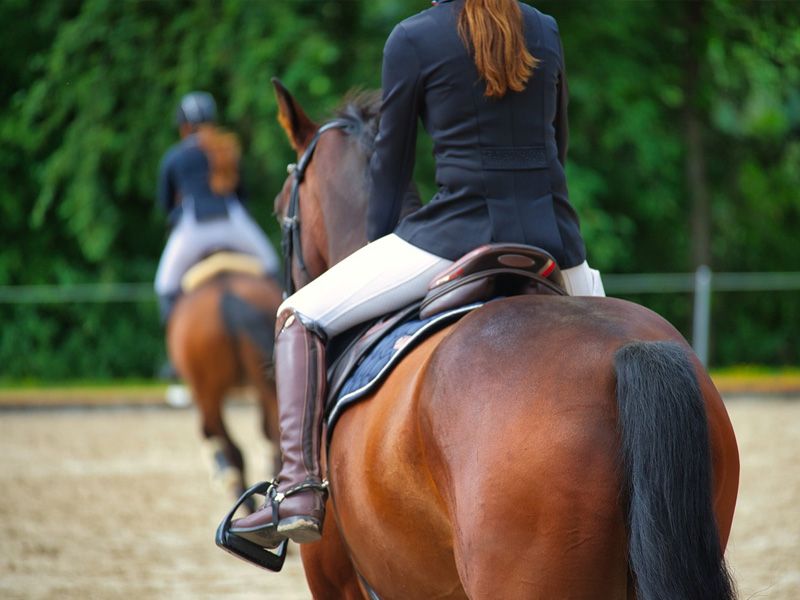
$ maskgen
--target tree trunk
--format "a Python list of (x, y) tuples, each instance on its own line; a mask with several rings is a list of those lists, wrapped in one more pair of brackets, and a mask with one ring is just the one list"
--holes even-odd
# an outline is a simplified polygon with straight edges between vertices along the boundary
[(691, 204), (690, 219), (692, 264), (695, 269), (701, 265), (711, 265), (711, 250), (710, 246), (711, 232), (710, 197), (704, 148), (703, 123), (701, 117), (699, 92), (700, 84), (700, 69), (706, 33), (704, 18), (705, 0), (690, 0), (686, 7), (688, 41), (686, 46), (685, 79), (684, 130), (686, 149), (686, 183)]

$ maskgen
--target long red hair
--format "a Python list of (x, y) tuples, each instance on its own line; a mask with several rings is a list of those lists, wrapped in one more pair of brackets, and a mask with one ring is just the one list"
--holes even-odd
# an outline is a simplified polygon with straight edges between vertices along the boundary
[(240, 145), (236, 135), (212, 124), (203, 124), (198, 127), (198, 139), (200, 147), (205, 153), (208, 159), (210, 168), (209, 183), (212, 190), (216, 195), (225, 196), (231, 194), (236, 190), (239, 182), (239, 162), (241, 154)]
[(501, 98), (510, 90), (518, 92), (524, 90), (533, 70), (541, 62), (528, 51), (525, 41), (522, 14), (517, 0), (465, 0), (458, 22), (458, 30), (467, 47), (471, 49), (476, 67), (481, 77), (486, 83), (485, 96)]

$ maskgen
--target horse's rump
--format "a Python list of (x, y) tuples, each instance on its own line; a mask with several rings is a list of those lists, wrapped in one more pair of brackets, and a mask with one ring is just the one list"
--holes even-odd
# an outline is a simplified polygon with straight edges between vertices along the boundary
[(245, 274), (224, 273), (213, 278), (179, 299), (168, 327), (168, 344), (177, 368), (182, 373), (203, 362), (216, 362), (214, 369), (227, 364), (231, 366), (237, 357), (237, 344), (244, 342), (249, 344), (262, 355), (265, 362), (271, 360), (272, 338), (272, 329), (276, 307), (280, 300), (280, 289), (275, 282), (265, 277)]
[[(600, 298), (517, 297), (488, 304), (422, 344), (393, 372), (373, 399), (343, 415), (330, 447), (331, 481), (340, 528), (359, 572), (379, 590), (411, 589), (444, 597), (461, 585), (469, 597), (557, 597), (569, 590), (591, 597), (624, 597), (629, 587), (626, 524), (620, 469), (614, 353), (631, 339), (672, 340), (688, 348), (676, 330), (650, 310), (619, 300)], [(371, 540), (379, 530), (386, 536), (389, 561), (371, 559), (377, 550)]]

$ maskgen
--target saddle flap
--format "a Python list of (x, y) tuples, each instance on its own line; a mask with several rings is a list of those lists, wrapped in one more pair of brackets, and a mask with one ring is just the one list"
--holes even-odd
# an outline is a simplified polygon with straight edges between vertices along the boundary
[(335, 354), (334, 359), (328, 368), (328, 399), (329, 403), (334, 400), (354, 369), (384, 336), (398, 325), (418, 314), (419, 303), (415, 302), (395, 313), (373, 322), (362, 325), (348, 335), (344, 347), (337, 347), (340, 338), (334, 338), (331, 345)]
[(560, 270), (552, 256), (540, 248), (519, 244), (491, 244), (482, 246), (464, 256), (433, 280), (421, 305), (420, 314), (423, 318), (451, 308), (472, 302), (487, 300), (495, 296), (545, 293), (549, 294), (566, 295)]
[(329, 370), (329, 395), (325, 410), (328, 442), (338, 418), (347, 407), (365, 398), (380, 385), (400, 360), (426, 338), (482, 305), (481, 303), (473, 303), (423, 319), (419, 318), (417, 310), (419, 305), (415, 304), (388, 319), (364, 338), (354, 344), (357, 350), (367, 349), (365, 351), (349, 356), (341, 366), (348, 370), (336, 371), (342, 376), (347, 376), (339, 383), (331, 380)]

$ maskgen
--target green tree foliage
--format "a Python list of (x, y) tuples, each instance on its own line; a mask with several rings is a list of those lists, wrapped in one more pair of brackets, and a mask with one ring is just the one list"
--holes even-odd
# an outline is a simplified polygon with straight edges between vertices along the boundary
[[(328, 113), (350, 87), (378, 87), (382, 44), (394, 24), (427, 5), (419, 0), (268, 1), (264, 0), (46, 0), (32, 5), (26, 0), (0, 2), (0, 54), (4, 68), (0, 92), (0, 230), (0, 285), (151, 280), (165, 236), (164, 218), (154, 208), (155, 173), (162, 153), (177, 139), (172, 117), (180, 95), (196, 88), (212, 91), (220, 105), (223, 123), (241, 136), (245, 150), (244, 173), (253, 214), (277, 242), (272, 204), (293, 155), (277, 122), (270, 77), (278, 75), (316, 118)], [(607, 272), (668, 272), (692, 270), (704, 235), (712, 268), (719, 271), (798, 270), (800, 255), (795, 233), (800, 209), (800, 9), (794, 3), (718, 0), (699, 2), (616, 1), (560, 2), (543, 0), (535, 5), (558, 18), (565, 48), (571, 96), (571, 141), (568, 172), (572, 198), (580, 214), (591, 262)], [(0, 378), (149, 376), (164, 353), (154, 305), (0, 306)], [(713, 362), (796, 363), (800, 305), (794, 292), (763, 298), (745, 294), (716, 295), (714, 319), (721, 326), (714, 347)], [(688, 331), (692, 299), (675, 295), (637, 298)], [(434, 188), (430, 146), (421, 140), (416, 178), (428, 196)]]

